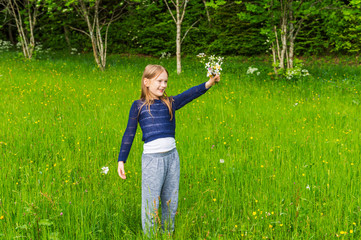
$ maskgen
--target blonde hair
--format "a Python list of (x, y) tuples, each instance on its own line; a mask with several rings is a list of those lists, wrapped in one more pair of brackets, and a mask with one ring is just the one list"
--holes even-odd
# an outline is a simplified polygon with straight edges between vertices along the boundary
[[(166, 75), (169, 76), (168, 72), (163, 66), (159, 65), (154, 65), (150, 64), (145, 67), (141, 82), (141, 94), (140, 99), (144, 102), (142, 106), (140, 107), (138, 115), (138, 117), (143, 106), (147, 106), (148, 110), (150, 114), (150, 105), (154, 103), (154, 101), (151, 97), (151, 95), (149, 89), (145, 86), (144, 81), (145, 78), (150, 79), (150, 80), (157, 77), (164, 71), (168, 74)], [(164, 95), (160, 97), (160, 100), (165, 103), (168, 108), (170, 116), (170, 122), (173, 118), (172, 103), (173, 99), (172, 98), (167, 96), (166, 92), (164, 90)]]

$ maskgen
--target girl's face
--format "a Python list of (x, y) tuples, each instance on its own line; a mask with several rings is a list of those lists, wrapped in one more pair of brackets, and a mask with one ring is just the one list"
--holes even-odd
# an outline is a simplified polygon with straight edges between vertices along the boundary
[(162, 73), (155, 77), (151, 79), (145, 78), (144, 81), (145, 86), (148, 88), (150, 94), (153, 99), (159, 99), (164, 95), (164, 91), (165, 91), (167, 87), (168, 75), (166, 72), (167, 71), (162, 71)]

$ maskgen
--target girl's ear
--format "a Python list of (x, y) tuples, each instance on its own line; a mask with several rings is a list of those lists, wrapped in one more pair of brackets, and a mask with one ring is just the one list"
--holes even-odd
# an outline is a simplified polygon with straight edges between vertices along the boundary
[(144, 84), (147, 88), (148, 87), (150, 80), (148, 78), (144, 78), (143, 82), (144, 80)]

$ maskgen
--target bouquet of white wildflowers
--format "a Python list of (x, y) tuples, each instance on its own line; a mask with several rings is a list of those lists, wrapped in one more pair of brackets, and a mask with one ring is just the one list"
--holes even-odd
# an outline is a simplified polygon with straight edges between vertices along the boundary
[(208, 62), (205, 61), (206, 55), (203, 53), (201, 53), (196, 56), (199, 57), (201, 63), (205, 64), (205, 68), (207, 69), (207, 77), (213, 77), (217, 75), (220, 75), (222, 70), (221, 66), (223, 63), (224, 58), (222, 57), (217, 57), (213, 55), (212, 54), (209, 58), (208, 56)]

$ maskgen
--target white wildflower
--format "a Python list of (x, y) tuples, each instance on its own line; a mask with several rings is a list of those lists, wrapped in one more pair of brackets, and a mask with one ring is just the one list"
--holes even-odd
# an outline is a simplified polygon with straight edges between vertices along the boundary
[(102, 167), (102, 172), (101, 173), (107, 174), (109, 170), (109, 168), (105, 166), (106, 167)]
[(254, 68), (250, 66), (247, 71), (247, 74), (253, 74), (254, 72), (258, 71), (258, 68)]

